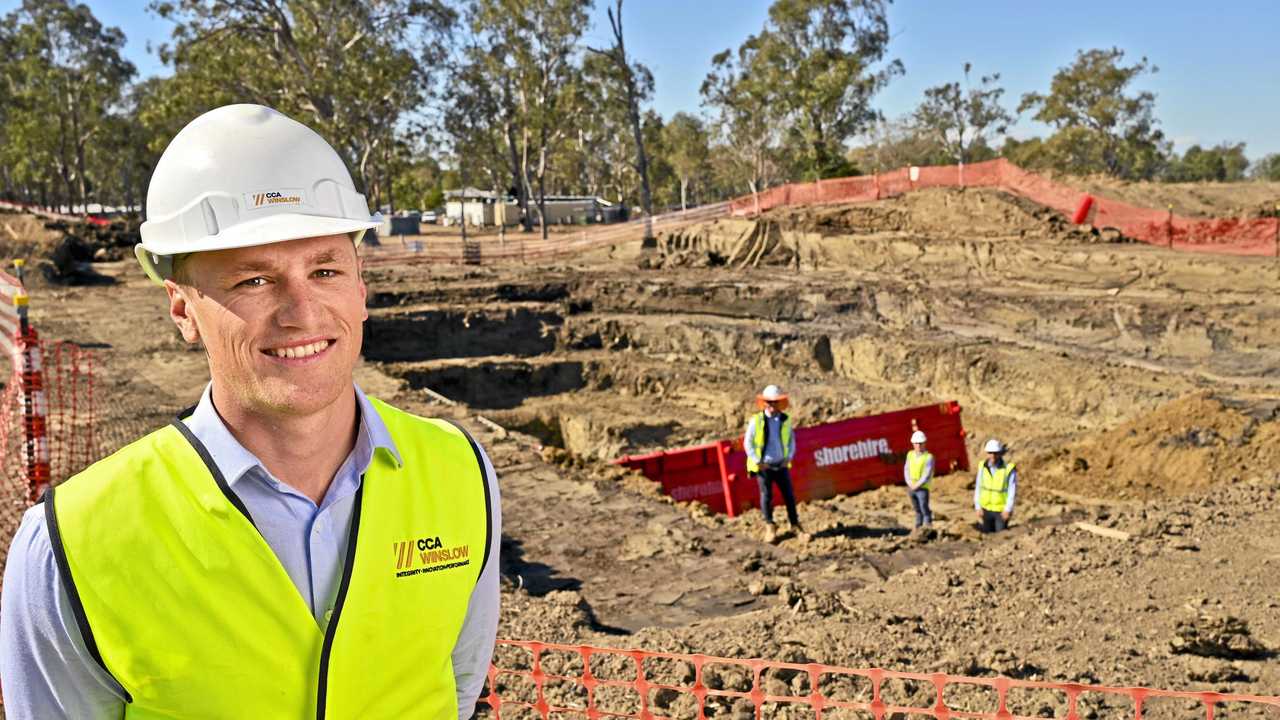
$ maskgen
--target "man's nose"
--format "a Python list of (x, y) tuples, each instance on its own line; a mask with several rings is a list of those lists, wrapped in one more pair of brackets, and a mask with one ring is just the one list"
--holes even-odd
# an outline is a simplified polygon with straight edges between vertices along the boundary
[(279, 324), (286, 327), (307, 327), (315, 320), (319, 307), (314, 291), (304, 280), (291, 279), (278, 283), (277, 294), (276, 320)]

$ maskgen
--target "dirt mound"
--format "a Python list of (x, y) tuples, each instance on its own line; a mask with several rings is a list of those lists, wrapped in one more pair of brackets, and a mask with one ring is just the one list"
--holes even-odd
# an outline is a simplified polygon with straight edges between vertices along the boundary
[(1058, 177), (1054, 179), (1089, 193), (1122, 201), (1135, 206), (1157, 209), (1171, 208), (1176, 214), (1203, 217), (1250, 217), (1273, 216), (1280, 201), (1280, 182), (1186, 183), (1131, 182), (1101, 176), (1084, 178)]
[(1057, 212), (1021, 197), (992, 189), (932, 188), (876, 202), (803, 208), (787, 208), (769, 213), (768, 217), (792, 229), (817, 233), (823, 236), (892, 232), (937, 237), (1052, 237), (1075, 232), (1067, 219)]
[(638, 263), (639, 269), (704, 268), (725, 266), (731, 268), (753, 268), (763, 266), (783, 266), (795, 264), (799, 259), (796, 245), (783, 236), (783, 228), (792, 230), (786, 218), (749, 223), (726, 242), (722, 240), (718, 243), (710, 239), (698, 228), (667, 233), (659, 239), (659, 254), (655, 256), (642, 256)]
[(28, 258), (47, 282), (57, 285), (84, 285), (111, 284), (111, 279), (96, 272), (91, 263), (117, 261), (132, 257), (133, 248), (139, 240), (137, 220), (121, 220), (104, 225), (48, 219), (25, 213), (0, 214), (0, 251), (8, 257)]
[(1028, 481), (1035, 485), (1087, 496), (1131, 499), (1181, 495), (1217, 484), (1261, 475), (1280, 467), (1280, 421), (1275, 408), (1265, 408), (1250, 414), (1229, 407), (1207, 393), (1197, 393), (1166, 404), (1113, 429), (1067, 445), (1051, 453), (1034, 458), (1029, 464)]

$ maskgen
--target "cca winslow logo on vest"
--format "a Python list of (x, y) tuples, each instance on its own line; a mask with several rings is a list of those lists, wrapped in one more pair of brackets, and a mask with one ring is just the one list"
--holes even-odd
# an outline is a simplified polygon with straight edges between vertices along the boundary
[(446, 547), (438, 536), (428, 536), (420, 538), (393, 543), (393, 549), (396, 559), (396, 578), (402, 578), (448, 570), (470, 565), (469, 545)]

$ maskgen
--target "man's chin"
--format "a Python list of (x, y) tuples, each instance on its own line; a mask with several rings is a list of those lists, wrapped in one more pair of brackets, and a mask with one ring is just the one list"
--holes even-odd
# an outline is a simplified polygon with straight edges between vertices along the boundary
[(327, 383), (322, 387), (312, 384), (301, 386), (290, 383), (269, 382), (264, 385), (261, 397), (264, 408), (275, 414), (298, 416), (307, 416), (323, 411), (338, 402), (344, 392), (352, 392), (350, 382), (342, 383)]

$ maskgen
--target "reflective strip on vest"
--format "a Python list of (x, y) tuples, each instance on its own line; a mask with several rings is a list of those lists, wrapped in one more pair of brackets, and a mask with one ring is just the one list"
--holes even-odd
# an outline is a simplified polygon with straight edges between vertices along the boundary
[[(761, 411), (754, 416), (754, 431), (752, 440), (756, 458), (762, 458), (766, 441), (766, 429), (767, 425), (765, 413)], [(789, 447), (792, 434), (792, 424), (789, 415), (781, 413), (782, 421), (780, 431), (780, 441), (784, 455)], [(752, 460), (748, 454), (747, 465), (748, 471), (754, 473), (759, 471), (759, 463)], [(789, 458), (785, 467), (790, 468), (792, 464)]]
[(980, 505), (983, 509), (998, 512), (1003, 512), (1006, 506), (1009, 484), (1009, 479), (1015, 468), (1014, 463), (1007, 463), (993, 472), (984, 461), (979, 472), (980, 492)]
[(318, 626), (313, 613), (201, 445), (180, 421), (151, 434), (92, 466), (46, 495), (46, 512), (61, 574), (89, 651), (129, 695), (125, 718), (311, 718), (338, 720), (403, 717), (457, 720), (457, 701), (451, 654), (474, 588), (489, 552), (491, 501), (477, 446), (464, 431), (444, 421), (419, 418), (371, 399), (404, 461), (401, 467), (387, 450), (376, 451), (355, 498), (343, 575), (328, 627)]
[[(928, 463), (934, 457), (928, 452), (919, 452), (912, 450), (908, 452), (907, 460), (908, 470), (913, 484), (918, 481), (923, 475)], [(929, 481), (922, 485), (919, 489), (931, 489), (932, 483), (932, 476)]]

